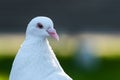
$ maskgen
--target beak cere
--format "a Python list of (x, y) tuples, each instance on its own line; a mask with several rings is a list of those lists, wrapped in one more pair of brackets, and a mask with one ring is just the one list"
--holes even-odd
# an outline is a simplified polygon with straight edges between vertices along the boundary
[(55, 29), (53, 28), (48, 28), (47, 31), (50, 36), (55, 39), (59, 40), (59, 37)]

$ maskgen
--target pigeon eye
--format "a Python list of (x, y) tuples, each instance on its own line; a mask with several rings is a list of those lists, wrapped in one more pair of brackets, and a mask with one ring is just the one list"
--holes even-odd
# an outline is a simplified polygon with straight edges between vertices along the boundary
[(39, 23), (37, 23), (37, 27), (41, 29), (43, 28), (43, 25)]

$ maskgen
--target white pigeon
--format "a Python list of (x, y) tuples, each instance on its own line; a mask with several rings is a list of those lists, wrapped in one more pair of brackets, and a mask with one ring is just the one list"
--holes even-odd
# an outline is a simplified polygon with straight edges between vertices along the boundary
[(52, 21), (50, 18), (42, 16), (40, 16), (32, 19), (28, 25), (26, 32), (26, 36), (24, 41), (16, 56), (14, 61), (12, 67), (9, 80), (72, 80), (64, 71), (60, 65), (52, 49), (49, 44), (48, 40), (47, 39), (48, 36), (52, 36), (51, 37), (56, 39), (59, 40), (59, 36), (57, 34)]

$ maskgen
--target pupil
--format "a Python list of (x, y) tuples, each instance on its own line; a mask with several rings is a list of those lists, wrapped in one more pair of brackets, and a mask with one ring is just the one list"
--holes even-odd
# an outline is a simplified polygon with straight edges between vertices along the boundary
[(39, 23), (37, 25), (40, 29), (43, 28), (43, 25)]

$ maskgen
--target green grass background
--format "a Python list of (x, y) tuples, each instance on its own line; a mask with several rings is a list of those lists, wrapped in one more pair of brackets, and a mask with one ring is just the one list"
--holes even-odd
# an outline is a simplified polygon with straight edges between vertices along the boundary
[[(90, 70), (87, 70), (80, 66), (77, 66), (75, 63), (73, 58), (64, 58), (58, 57), (59, 60), (66, 73), (70, 75), (74, 80), (120, 80), (120, 60), (119, 56), (118, 58), (111, 59), (107, 58), (101, 58), (100, 64), (99, 68)], [(13, 60), (13, 57), (9, 57), (5, 56), (6, 57), (1, 57), (0, 60), (0, 80), (8, 80), (9, 74)]]

